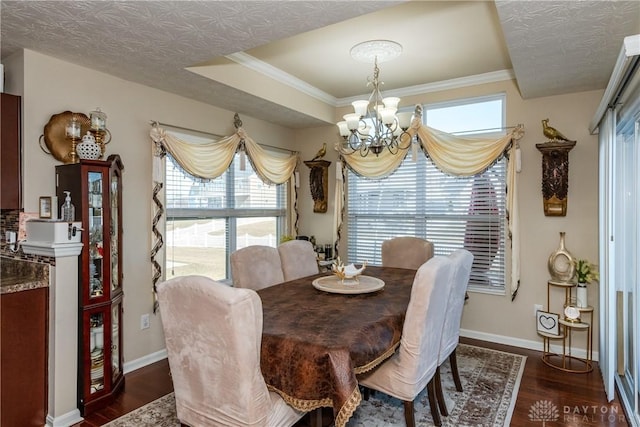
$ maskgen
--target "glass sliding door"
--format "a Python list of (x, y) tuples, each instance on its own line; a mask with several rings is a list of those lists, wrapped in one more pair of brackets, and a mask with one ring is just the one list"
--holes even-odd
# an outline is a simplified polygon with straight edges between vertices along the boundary
[(635, 427), (640, 427), (640, 227), (638, 219), (640, 215), (640, 34), (624, 37), (623, 45), (603, 97), (590, 126), (591, 133), (599, 132), (599, 265), (600, 272), (599, 291), (599, 364), (608, 401), (612, 401), (617, 393), (623, 406), (627, 423)]
[(640, 358), (638, 357), (640, 345), (638, 334), (640, 330), (640, 314), (638, 310), (640, 299), (640, 267), (638, 263), (640, 239), (640, 228), (637, 221), (640, 216), (640, 88), (626, 98), (627, 102), (623, 104), (617, 113), (616, 135), (614, 147), (615, 158), (614, 231), (615, 259), (614, 264), (616, 283), (616, 335), (617, 341), (616, 380), (621, 397), (625, 404), (632, 425), (640, 425), (640, 403), (639, 386)]

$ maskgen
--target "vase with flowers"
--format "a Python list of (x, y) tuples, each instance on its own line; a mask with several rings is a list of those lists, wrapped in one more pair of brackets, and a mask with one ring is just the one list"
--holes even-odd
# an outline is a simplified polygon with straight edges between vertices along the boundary
[(575, 265), (575, 276), (577, 281), (576, 302), (577, 307), (583, 308), (588, 307), (587, 298), (587, 284), (599, 279), (599, 276), (597, 266), (585, 259), (577, 259), (574, 261)]

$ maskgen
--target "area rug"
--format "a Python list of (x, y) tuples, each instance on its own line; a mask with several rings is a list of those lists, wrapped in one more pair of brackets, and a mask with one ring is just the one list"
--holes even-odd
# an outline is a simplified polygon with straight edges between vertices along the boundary
[[(519, 355), (468, 345), (460, 344), (457, 351), (458, 367), (464, 392), (456, 392), (448, 361), (441, 367), (441, 375), (449, 416), (442, 418), (443, 425), (452, 427), (469, 426), (509, 426), (525, 364), (526, 357)], [(347, 427), (405, 427), (402, 401), (377, 392), (367, 401), (363, 400), (348, 423)], [(175, 413), (175, 394), (171, 393), (144, 406), (105, 425), (109, 427), (175, 427), (180, 425)], [(419, 427), (433, 426), (426, 389), (414, 401), (416, 424)]]

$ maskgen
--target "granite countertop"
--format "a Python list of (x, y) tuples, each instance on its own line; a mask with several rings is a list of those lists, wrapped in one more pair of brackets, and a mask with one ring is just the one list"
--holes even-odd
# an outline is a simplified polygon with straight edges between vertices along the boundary
[(45, 287), (49, 287), (49, 265), (47, 264), (18, 259), (4, 257), (0, 257), (0, 294), (4, 294)]

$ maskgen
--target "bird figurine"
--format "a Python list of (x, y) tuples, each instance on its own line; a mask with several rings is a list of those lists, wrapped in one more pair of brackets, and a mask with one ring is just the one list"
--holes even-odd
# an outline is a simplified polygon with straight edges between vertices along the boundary
[(571, 141), (566, 137), (559, 131), (553, 127), (549, 126), (548, 121), (549, 123), (549, 119), (544, 119), (542, 120), (543, 132), (544, 136), (545, 136), (552, 140), (559, 141)]
[(317, 160), (322, 158), (325, 156), (326, 152), (326, 147), (327, 149), (326, 143), (323, 143), (323, 145), (321, 149), (317, 152), (315, 156), (311, 161)]

